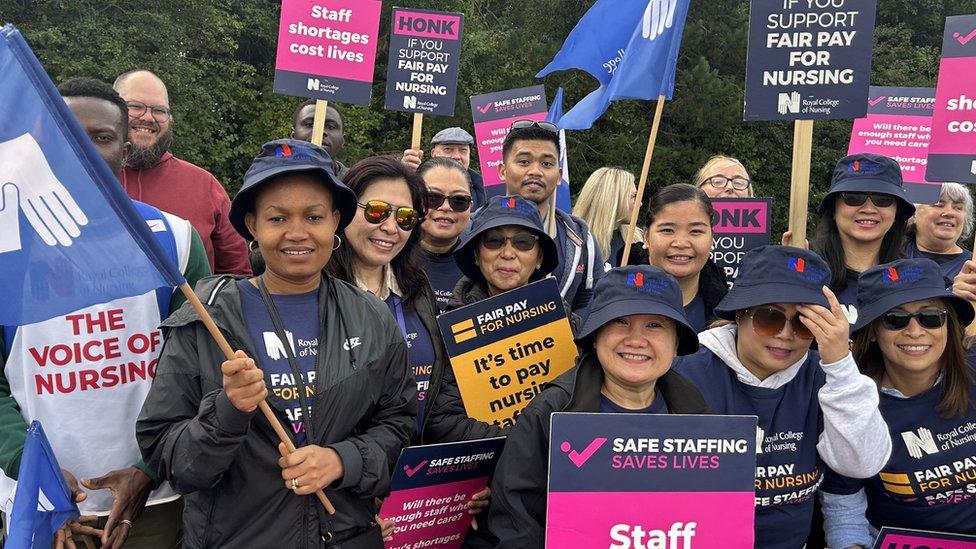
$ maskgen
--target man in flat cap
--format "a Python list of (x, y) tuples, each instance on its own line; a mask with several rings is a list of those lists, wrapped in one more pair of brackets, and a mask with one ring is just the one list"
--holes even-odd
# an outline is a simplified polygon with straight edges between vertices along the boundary
[[(468, 132), (459, 127), (450, 127), (437, 132), (431, 140), (431, 157), (448, 157), (458, 162), (467, 169), (471, 182), (470, 189), (472, 197), (472, 206), (471, 211), (475, 211), (486, 202), (486, 194), (481, 174), (470, 167), (471, 156), (470, 154), (474, 139)], [(409, 149), (404, 151), (402, 159), (403, 163), (416, 170), (423, 161), (425, 151), (417, 149)]]

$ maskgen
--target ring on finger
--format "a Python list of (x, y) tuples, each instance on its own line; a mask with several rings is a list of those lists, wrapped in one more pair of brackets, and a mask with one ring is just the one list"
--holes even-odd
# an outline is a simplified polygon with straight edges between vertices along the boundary
[(127, 519), (122, 519), (121, 522), (121, 524), (123, 524), (131, 528), (133, 524), (131, 520)]
[(300, 484), (297, 478), (293, 478), (291, 481), (291, 485), (293, 490), (297, 490), (300, 486)]

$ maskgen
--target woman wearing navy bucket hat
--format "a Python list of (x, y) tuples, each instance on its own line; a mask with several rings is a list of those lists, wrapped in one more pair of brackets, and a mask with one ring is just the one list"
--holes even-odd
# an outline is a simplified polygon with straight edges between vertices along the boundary
[[(779, 246), (764, 246), (745, 254), (736, 283), (714, 312), (729, 323), (698, 334), (702, 348), (693, 355), (679, 358), (673, 367), (699, 388), (709, 406), (718, 414), (758, 416), (755, 547), (792, 549), (803, 547), (810, 530), (816, 492), (827, 466), (852, 477), (865, 478), (876, 474), (887, 460), (892, 442), (878, 410), (878, 394), (871, 379), (859, 373), (849, 350), (849, 325), (835, 296), (827, 287), (831, 274), (825, 261), (809, 250)], [(815, 339), (820, 352), (809, 348)]]
[(906, 196), (899, 164), (892, 158), (866, 153), (845, 156), (839, 160), (832, 173), (831, 186), (818, 207), (820, 219), (811, 241), (811, 248), (823, 257), (829, 266), (832, 278), (831, 289), (837, 296), (851, 324), (857, 322), (857, 279), (860, 273), (873, 266), (903, 257), (907, 221), (914, 214), (915, 208)]
[[(332, 160), (322, 147), (288, 139), (265, 143), (245, 175), (243, 187), (232, 203), (229, 220), (244, 238), (256, 241), (268, 268), (257, 278), (218, 276), (198, 282), (196, 291), (238, 355), (228, 361), (188, 303), (162, 324), (166, 337), (152, 386), (135, 428), (145, 462), (185, 496), (183, 547), (248, 547), (383, 548), (383, 539), (375, 520), (374, 498), (388, 492), (390, 475), (400, 451), (409, 441), (416, 419), (416, 387), (407, 367), (407, 347), (386, 305), (323, 272), (339, 242), (336, 233), (348, 224), (356, 211), (356, 195), (334, 176)], [(289, 455), (265, 419), (253, 417), (265, 397), (294, 440), (297, 450)], [(337, 512), (328, 516), (313, 494), (325, 489)]]
[(975, 317), (973, 305), (948, 291), (939, 265), (928, 259), (905, 259), (871, 268), (859, 280), (860, 318), (854, 328), (854, 355), (862, 372), (874, 379), (880, 392), (880, 408), (894, 444), (890, 461), (878, 475), (862, 481), (829, 475), (822, 490), (826, 537), (830, 547), (871, 546), (878, 529), (884, 526), (976, 535), (976, 459), (976, 386), (962, 331)]
[(704, 414), (711, 413), (698, 390), (684, 378), (670, 369), (674, 356), (692, 353), (698, 348), (697, 338), (685, 315), (680, 287), (673, 277), (657, 267), (643, 265), (618, 268), (608, 271), (595, 286), (588, 315), (576, 340), (582, 349), (576, 367), (549, 384), (523, 411), (509, 435), (492, 483), (493, 495), (488, 524), (499, 539), (497, 547), (509, 549), (532, 549), (544, 547), (550, 416), (553, 412), (564, 411), (616, 413)]

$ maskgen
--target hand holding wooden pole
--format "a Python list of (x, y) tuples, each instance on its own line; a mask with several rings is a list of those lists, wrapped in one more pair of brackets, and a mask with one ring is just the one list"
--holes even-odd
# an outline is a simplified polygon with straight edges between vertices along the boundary
[(314, 145), (321, 146), (322, 142), (327, 115), (327, 110), (328, 102), (323, 100), (317, 100), (315, 104), (315, 108), (311, 141)]
[[(188, 283), (184, 283), (179, 287), (196, 312), (228, 360), (235, 359), (235, 353), (199, 299), (190, 287)], [(263, 400), (258, 406), (289, 453), (296, 451), (295, 446), (284, 427), (280, 422), (267, 402)], [(315, 492), (317, 498), (330, 515), (335, 514), (335, 509), (322, 489)]]
[(637, 190), (637, 195), (631, 212), (626, 240), (624, 246), (621, 266), (626, 266), (628, 263), (629, 256), (636, 229), (637, 220), (644, 193), (649, 172), (649, 166), (652, 157), (664, 104), (665, 100), (665, 95), (660, 95), (658, 99), (643, 163)]
[(791, 245), (800, 248), (806, 248), (807, 240), (806, 235), (807, 215), (809, 200), (809, 183), (812, 148), (813, 120), (797, 120), (794, 124), (794, 134), (791, 183), (789, 229), (792, 233)]

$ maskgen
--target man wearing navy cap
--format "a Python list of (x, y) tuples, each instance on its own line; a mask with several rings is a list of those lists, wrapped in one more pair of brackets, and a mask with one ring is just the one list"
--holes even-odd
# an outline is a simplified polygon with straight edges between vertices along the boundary
[[(431, 158), (442, 157), (448, 157), (460, 163), (467, 171), (471, 181), (470, 188), (472, 199), (472, 211), (475, 211), (486, 203), (486, 193), (481, 173), (470, 168), (471, 158), (470, 154), (474, 139), (468, 132), (459, 127), (449, 127), (438, 132), (431, 139)], [(423, 161), (424, 151), (417, 149), (409, 149), (404, 151), (402, 159), (403, 163), (416, 170)]]

